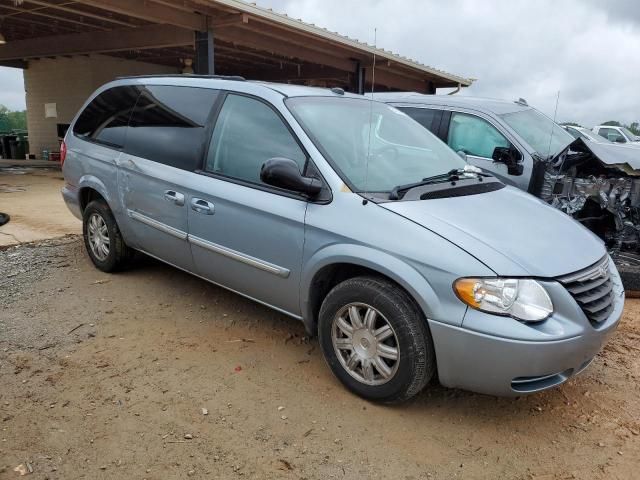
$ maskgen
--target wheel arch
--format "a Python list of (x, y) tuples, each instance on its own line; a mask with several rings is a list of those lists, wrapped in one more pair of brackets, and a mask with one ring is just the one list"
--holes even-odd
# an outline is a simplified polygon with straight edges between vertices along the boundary
[(80, 178), (78, 193), (81, 213), (83, 213), (87, 205), (93, 200), (98, 199), (102, 199), (111, 207), (112, 202), (108, 190), (102, 181), (93, 175), (86, 175)]
[(407, 263), (384, 252), (367, 247), (354, 245), (344, 246), (333, 245), (318, 252), (306, 262), (301, 281), (301, 308), (306, 329), (310, 334), (315, 335), (317, 330), (318, 313), (321, 305), (328, 292), (336, 285), (350, 278), (367, 275), (381, 277), (393, 283), (402, 289), (415, 303), (426, 319), (432, 317), (434, 312), (439, 308), (440, 301), (429, 283), (417, 270)]

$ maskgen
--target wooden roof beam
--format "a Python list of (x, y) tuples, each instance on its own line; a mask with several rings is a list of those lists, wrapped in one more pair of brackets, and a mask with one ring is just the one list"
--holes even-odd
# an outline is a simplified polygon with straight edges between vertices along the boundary
[(36, 11), (51, 9), (60, 11), (100, 21), (118, 25), (132, 27), (137, 25), (121, 20), (115, 19), (105, 15), (100, 15), (80, 10), (74, 9), (63, 4), (54, 4), (39, 0), (25, 0), (25, 3), (29, 3), (42, 7), (37, 9), (32, 9), (29, 13), (36, 14)]
[(342, 58), (298, 44), (264, 35), (247, 29), (229, 28), (216, 33), (216, 37), (228, 43), (247, 47), (262, 52), (267, 52), (289, 58), (294, 58), (312, 63), (329, 66), (341, 70), (350, 72), (355, 70), (355, 62), (346, 58)]
[(207, 31), (207, 26), (206, 16), (187, 12), (183, 10), (170, 7), (166, 4), (156, 3), (150, 0), (77, 0), (78, 3), (90, 6), (154, 23), (167, 24), (190, 29), (194, 31)]
[(41, 9), (32, 9), (22, 8), (10, 6), (2, 6), (4, 8), (17, 13), (10, 14), (6, 17), (12, 18), (19, 14), (22, 15), (33, 15), (43, 17), (54, 20), (69, 23), (76, 25), (80, 25), (84, 27), (106, 30), (104, 27), (97, 25), (78, 20), (57, 15), (49, 13), (42, 12)]
[(194, 35), (192, 31), (169, 25), (151, 25), (139, 28), (115, 30), (108, 32), (89, 32), (52, 36), (40, 37), (24, 40), (16, 40), (0, 46), (0, 61), (67, 55), (74, 55), (144, 49), (193, 45)]

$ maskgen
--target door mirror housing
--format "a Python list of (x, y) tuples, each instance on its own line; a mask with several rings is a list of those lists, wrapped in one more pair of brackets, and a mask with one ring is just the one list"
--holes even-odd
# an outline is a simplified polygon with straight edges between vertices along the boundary
[(466, 152), (462, 150), (460, 150), (456, 152), (460, 158), (461, 158), (466, 162), (468, 163), (468, 158)]
[(268, 185), (296, 192), (305, 194), (312, 198), (317, 196), (321, 192), (323, 185), (319, 179), (310, 177), (305, 177), (301, 174), (297, 162), (287, 158), (276, 157), (268, 160), (262, 165), (260, 175), (261, 181)]
[(523, 174), (524, 169), (522, 163), (519, 162), (522, 158), (520, 153), (514, 147), (496, 147), (492, 155), (493, 162), (506, 164), (509, 175), (519, 176)]

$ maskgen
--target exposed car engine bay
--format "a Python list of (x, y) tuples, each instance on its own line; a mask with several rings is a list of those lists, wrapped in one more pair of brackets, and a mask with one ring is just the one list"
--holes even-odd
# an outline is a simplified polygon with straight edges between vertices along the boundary
[[(563, 152), (544, 164), (545, 170), (538, 196), (556, 208), (572, 216), (604, 240), (616, 262), (640, 266), (640, 150), (624, 152), (626, 156), (622, 158), (618, 150), (614, 154), (599, 145), (588, 145), (581, 140), (577, 140)], [(614, 163), (624, 159), (624, 163)]]

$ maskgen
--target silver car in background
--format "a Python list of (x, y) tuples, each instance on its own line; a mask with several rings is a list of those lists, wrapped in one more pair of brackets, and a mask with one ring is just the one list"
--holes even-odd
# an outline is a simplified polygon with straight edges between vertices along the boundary
[(521, 99), (516, 101), (445, 95), (427, 95), (410, 92), (376, 93), (373, 98), (401, 109), (445, 142), (456, 151), (464, 154), (469, 162), (495, 175), (503, 181), (530, 193), (571, 216), (602, 238), (619, 269), (627, 290), (640, 289), (640, 151), (635, 147), (607, 142), (604, 138), (599, 142), (574, 137), (562, 127)]
[(126, 267), (134, 251), (140, 251), (303, 321), (309, 333), (318, 336), (325, 359), (336, 377), (360, 397), (393, 403), (411, 398), (437, 376), (442, 385), (498, 395), (523, 395), (559, 385), (588, 366), (618, 324), (625, 298), (615, 266), (598, 238), (562, 213), (464, 162), (455, 152), (399, 110), (340, 91), (242, 81), (238, 79), (178, 76), (121, 79), (103, 86), (87, 102), (71, 126), (64, 143), (64, 198), (72, 212), (82, 220), (87, 253), (97, 268), (109, 272)]

